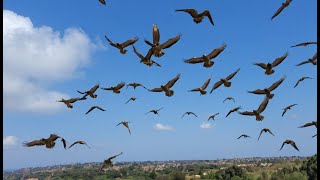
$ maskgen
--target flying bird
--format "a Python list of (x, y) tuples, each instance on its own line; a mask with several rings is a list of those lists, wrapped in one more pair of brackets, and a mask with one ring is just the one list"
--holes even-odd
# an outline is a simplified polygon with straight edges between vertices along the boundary
[(107, 90), (111, 90), (115, 93), (118, 94), (122, 91), (119, 90), (124, 86), (126, 85), (124, 84), (126, 83), (122, 82), (117, 85), (118, 86), (107, 88), (102, 88), (100, 89)]
[(234, 104), (235, 102), (235, 101), (233, 97), (226, 97), (228, 98), (224, 99), (223, 103), (224, 102), (227, 100), (233, 100)]
[(62, 98), (61, 100), (57, 101), (58, 102), (62, 102), (69, 108), (73, 108), (73, 106), (71, 104), (75, 102), (81, 100), (83, 100), (88, 99), (84, 96), (81, 98), (73, 98), (66, 100)]
[(312, 122), (307, 123), (302, 126), (298, 127), (299, 128), (303, 128), (311, 126), (315, 126), (317, 129), (317, 122), (316, 121), (312, 121)]
[(296, 105), (298, 104), (293, 104), (291, 105), (290, 105), (283, 109), (282, 117), (283, 115), (284, 117), (284, 115), (287, 111), (288, 110), (292, 109), (290, 108)]
[(26, 147), (39, 146), (45, 145), (47, 149), (48, 147), (49, 149), (53, 148), (55, 146), (55, 142), (54, 141), (61, 137), (55, 134), (50, 134), (50, 137), (48, 138), (41, 138), (40, 140), (36, 140), (29, 142), (24, 142), (23, 145), (24, 146)]
[(238, 112), (239, 109), (242, 109), (240, 105), (239, 107), (237, 107), (233, 109), (230, 110), (226, 116), (227, 117), (233, 112)]
[(311, 137), (313, 138), (318, 135), (316, 134), (313, 136)]
[(209, 119), (216, 120), (213, 118), (216, 118), (214, 117), (220, 113), (216, 113), (216, 114), (209, 116), (208, 121), (211, 120)]
[(264, 69), (265, 69), (265, 73), (266, 75), (270, 75), (274, 73), (275, 71), (274, 72), (274, 67), (278, 66), (288, 55), (288, 52), (287, 52), (282, 56), (277, 58), (271, 63), (266, 63), (268, 64), (262, 63), (257, 63), (253, 64), (256, 65)]
[(217, 57), (221, 52), (223, 52), (227, 45), (225, 44), (223, 44), (223, 45), (215, 49), (211, 52), (208, 55), (204, 54), (200, 57), (194, 57), (190, 59), (184, 60), (185, 64), (186, 63), (192, 64), (203, 63), (203, 67), (209, 68), (213, 66), (215, 62), (210, 60), (213, 59)]
[(212, 25), (214, 26), (214, 23), (210, 12), (208, 11), (210, 10), (205, 10), (201, 13), (199, 13), (194, 9), (178, 9), (174, 11), (179, 12), (186, 12), (192, 16), (194, 22), (197, 24), (201, 22), (202, 22), (202, 21), (205, 16), (208, 17), (209, 20)]
[(107, 165), (111, 166), (112, 167), (113, 167), (113, 163), (114, 162), (110, 161), (118, 156), (123, 154), (123, 152), (120, 153), (120, 154), (107, 158), (109, 159), (104, 160), (103, 164), (101, 165), (98, 171), (103, 171), (103, 168)]
[(127, 85), (126, 84), (127, 88), (130, 86), (131, 86), (135, 89), (137, 89), (135, 88), (140, 86), (146, 89), (148, 89), (146, 87), (139, 83), (137, 83), (133, 82), (135, 83), (131, 83)]
[(132, 97), (125, 103), (126, 105), (129, 101), (133, 100), (131, 101), (134, 101), (139, 98)]
[(105, 0), (100, 0), (98, 1), (104, 5), (106, 5), (106, 4)]
[(314, 79), (310, 77), (303, 77), (299, 79), (295, 85), (294, 88), (297, 87), (300, 82), (306, 79)]
[(86, 143), (85, 141), (77, 141), (75, 142), (71, 145), (70, 145), (68, 149), (75, 145), (76, 144), (84, 144), (89, 148), (91, 149)]
[(91, 112), (92, 110), (97, 109), (101, 110), (102, 111), (107, 111), (102, 108), (98, 106), (93, 106), (85, 113), (87, 114)]
[(274, 136), (274, 135), (271, 131), (271, 130), (267, 128), (263, 128), (261, 131), (259, 136), (257, 140), (258, 141), (262, 133), (265, 132), (265, 133), (268, 132), (272, 135)]
[(164, 91), (166, 96), (170, 97), (174, 95), (174, 91), (170, 89), (179, 79), (180, 78), (180, 74), (177, 75), (177, 76), (169, 81), (168, 81), (166, 85), (161, 85), (161, 87), (159, 88), (155, 88), (148, 91), (155, 92), (162, 92)]
[(305, 64), (310, 63), (314, 65), (317, 65), (317, 60), (316, 62), (317, 58), (317, 51), (314, 56), (311, 58), (309, 58), (309, 59), (298, 64), (295, 66), (300, 66)]
[(121, 124), (127, 128), (131, 136), (131, 132), (128, 124), (131, 122), (123, 121), (119, 123), (115, 126), (119, 126)]
[(295, 149), (299, 151), (299, 150), (295, 142), (291, 140), (285, 140), (282, 145), (279, 151), (282, 149), (285, 144), (291, 144)]
[(195, 88), (189, 91), (190, 92), (194, 92), (199, 91), (200, 93), (200, 95), (204, 95), (208, 92), (206, 91), (205, 90), (210, 82), (211, 78), (209, 78), (209, 79), (205, 81), (203, 85), (199, 88)]
[(286, 76), (285, 76), (283, 77), (279, 80), (271, 85), (270, 87), (262, 89), (258, 89), (253, 91), (248, 91), (248, 93), (259, 94), (265, 94), (267, 98), (272, 99), (272, 97), (275, 95), (270, 93), (275, 89), (285, 80)]
[(135, 54), (140, 58), (140, 63), (142, 63), (150, 67), (153, 65), (155, 65), (160, 67), (162, 66), (158, 63), (152, 60), (151, 59), (152, 56), (154, 51), (152, 48), (150, 48), (146, 56), (144, 56), (138, 52), (134, 45), (133, 44), (133, 49)]
[(151, 110), (148, 112), (144, 114), (147, 114), (151, 112), (155, 114), (158, 114), (159, 115), (158, 111), (159, 112), (162, 108), (163, 110), (163, 107), (157, 110)]
[(278, 9), (271, 18), (271, 21), (273, 19), (281, 13), (284, 8), (288, 7), (292, 0), (287, 0), (283, 3), (282, 4), (280, 8), (278, 8)]
[(242, 137), (245, 138), (251, 138), (251, 137), (245, 134), (243, 134), (236, 139), (239, 139)]
[(160, 57), (164, 55), (165, 54), (162, 50), (170, 47), (174, 44), (178, 42), (180, 40), (181, 34), (177, 35), (177, 36), (170, 39), (165, 42), (166, 43), (160, 44), (160, 33), (158, 28), (157, 25), (154, 24), (152, 29), (153, 37), (153, 43), (152, 43), (147, 40), (145, 40), (145, 44), (146, 43), (153, 48), (153, 55), (156, 57)]
[(317, 44), (317, 42), (305, 42), (301, 43), (291, 46), (292, 47), (305, 46), (313, 44)]
[(126, 54), (127, 50), (123, 48), (127, 48), (125, 47), (132, 45), (137, 42), (139, 38), (135, 37), (126, 41), (122, 43), (115, 43), (110, 40), (106, 35), (105, 37), (111, 46), (115, 47), (119, 49), (121, 54)]
[(187, 115), (191, 115), (191, 114), (197, 117), (198, 117), (195, 113), (191, 112), (185, 112), (181, 118), (185, 117), (183, 116), (187, 114)]
[(88, 96), (88, 95), (93, 98), (96, 98), (97, 96), (98, 95), (94, 94), (97, 89), (99, 88), (99, 84), (98, 84), (93, 87), (88, 91), (82, 92), (77, 90), (77, 92), (81, 94), (85, 94), (84, 98), (85, 97)]
[(67, 141), (63, 138), (61, 138), (61, 142), (63, 143), (64, 149), (66, 149), (66, 145)]
[(255, 116), (257, 121), (262, 121), (264, 118), (264, 116), (260, 115), (265, 109), (266, 108), (269, 101), (269, 98), (265, 97), (263, 101), (260, 105), (257, 110), (254, 110), (250, 112), (251, 111), (239, 112), (239, 114), (251, 116)]
[(217, 82), (214, 84), (210, 92), (210, 94), (216, 89), (223, 84), (224, 84), (225, 87), (230, 87), (232, 83), (230, 82), (229, 81), (237, 74), (240, 69), (240, 68), (238, 69), (234, 72), (229, 75), (224, 79), (225, 78), (222, 78)]

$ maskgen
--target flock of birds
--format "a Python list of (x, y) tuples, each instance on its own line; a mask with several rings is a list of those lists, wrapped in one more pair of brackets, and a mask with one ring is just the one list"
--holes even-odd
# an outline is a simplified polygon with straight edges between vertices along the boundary
[[(169, 39), (163, 43), (160, 43), (160, 32), (158, 27), (154, 24), (152, 28), (153, 41), (151, 42), (145, 39), (145, 43), (150, 46), (150, 47), (146, 55), (144, 56), (138, 52), (134, 45), (140, 38), (135, 37), (122, 43), (115, 43), (106, 36), (105, 37), (108, 43), (119, 50), (122, 55), (127, 53), (126, 47), (132, 46), (134, 52), (140, 60), (140, 62), (148, 66), (152, 66), (155, 65), (161, 67), (161, 65), (150, 58), (153, 56), (158, 58), (165, 55), (164, 49), (171, 47), (180, 40), (181, 34)], [(263, 88), (247, 92), (250, 93), (265, 96), (258, 108), (250, 111), (244, 111), (240, 112), (241, 106), (231, 109), (225, 117), (228, 117), (231, 113), (236, 112), (242, 115), (255, 117), (256, 121), (261, 121), (265, 118), (261, 114), (266, 108), (270, 99), (272, 99), (275, 95), (271, 93), (286, 79), (286, 75), (270, 86)], [(125, 82), (121, 82), (115, 86), (104, 88), (100, 87), (100, 89), (114, 92), (112, 93), (120, 94), (121, 90), (125, 85), (128, 89), (129, 85), (135, 89), (141, 87), (151, 92), (164, 92), (166, 96), (170, 97), (174, 95), (174, 90), (171, 89), (179, 79), (181, 74), (177, 74), (174, 78), (163, 84), (158, 87), (150, 89), (139, 83), (135, 82), (126, 85)], [(204, 54), (201, 56), (188, 59), (184, 61), (185, 63), (194, 64), (202, 63), (204, 68), (211, 68), (214, 64), (213, 59), (223, 52), (227, 45), (223, 43), (221, 46), (214, 49), (208, 55)], [(63, 138), (55, 134), (50, 134), (50, 138), (43, 138), (29, 142), (25, 142), (23, 145), (27, 147), (38, 146), (44, 146), (50, 149), (55, 146), (55, 141), (60, 138), (65, 150), (67, 146), (67, 141)], [(73, 103), (80, 101), (86, 100), (88, 96), (92, 98), (97, 98), (98, 95), (94, 93), (99, 89), (99, 84), (86, 91), (76, 91), (84, 96), (83, 97), (67, 99), (62, 99), (58, 101), (63, 103), (69, 108), (73, 108)], [(264, 63), (255, 63), (254, 65), (261, 67), (264, 71), (265, 75), (270, 75), (276, 72), (274, 69), (286, 59), (289, 53), (285, 53), (284, 55), (277, 58), (272, 62)], [(208, 10), (199, 13), (194, 9), (179, 9), (175, 12), (185, 12), (192, 16), (193, 20), (196, 24), (201, 23), (205, 16), (209, 19), (210, 23), (214, 26), (213, 18)], [(231, 79), (239, 72), (240, 68), (239, 68), (227, 76), (214, 83), (210, 91), (210, 94), (216, 89), (222, 85), (226, 87), (231, 87)], [(206, 89), (211, 81), (211, 77), (206, 80), (202, 86), (189, 90), (189, 92), (198, 92), (202, 95), (206, 95), (207, 93)], [(105, 165), (114, 166), (111, 160), (124, 153), (122, 151), (121, 153), (106, 159), (100, 167), (98, 171), (103, 171)], [(274, 14), (271, 19), (271, 20), (278, 16), (284, 8), (288, 7), (292, 0), (286, 0)], [(313, 65), (317, 65), (317, 51), (314, 56), (296, 65), (299, 66), (309, 63)], [(288, 139), (284, 141), (280, 149), (281, 150), (285, 144), (291, 144), (296, 150), (300, 151), (293, 140)], [(317, 122), (313, 121), (300, 126), (299, 128), (303, 128), (313, 126), (317, 127)], [(257, 140), (259, 140), (262, 134), (267, 132), (273, 136), (276, 136), (267, 128), (263, 128), (261, 131)], [(107, 111), (99, 106), (92, 106), (85, 114), (89, 113), (96, 109), (102, 111)], [(314, 44), (318, 42), (304, 42), (290, 47), (306, 46)], [(129, 122), (125, 121), (121, 121), (116, 126), (122, 125), (127, 128), (130, 134)], [(78, 140), (68, 147), (70, 148), (76, 144), (83, 144), (90, 148), (85, 141)], [(293, 104), (284, 108), (282, 115), (283, 117), (287, 111), (298, 104)], [(163, 109), (163, 108), (151, 110), (144, 114), (152, 113), (159, 116), (159, 111)], [(310, 77), (302, 77), (297, 82), (294, 87), (295, 88), (303, 81), (306, 79), (313, 79)], [(182, 118), (186, 115), (191, 115), (198, 117), (194, 112), (185, 112), (181, 118)], [(236, 139), (245, 138), (250, 138), (250, 135), (243, 134)], [(219, 113), (215, 113), (214, 115), (209, 116), (208, 121), (211, 119), (214, 120)], [(131, 97), (125, 104), (138, 99), (137, 97)], [(223, 102), (229, 100), (235, 101), (234, 97), (228, 97), (223, 100)], [(102, 4), (106, 5), (105, 0), (99, 0)], [(318, 134), (314, 134), (313, 138)]]

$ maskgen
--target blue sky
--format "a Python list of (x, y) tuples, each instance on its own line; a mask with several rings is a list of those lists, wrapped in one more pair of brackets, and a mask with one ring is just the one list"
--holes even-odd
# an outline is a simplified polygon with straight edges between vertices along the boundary
[[(293, 88), (298, 79), (304, 76), (316, 77), (316, 67), (309, 64), (298, 67), (294, 66), (302, 61), (312, 57), (316, 52), (316, 45), (292, 48), (289, 46), (308, 41), (316, 41), (316, 1), (294, 1), (277, 17), (271, 22), (270, 18), (281, 5), (281, 1), (231, 1), (199, 2), (187, 0), (182, 3), (178, 1), (165, 0), (155, 6), (146, 0), (134, 1), (107, 1), (107, 6), (103, 6), (97, 1), (32, 1), (24, 2), (13, 0), (4, 2), (4, 151), (4, 169), (14, 169), (18, 168), (82, 162), (99, 162), (111, 155), (123, 152), (115, 161), (126, 161), (208, 159), (263, 156), (308, 156), (316, 153), (316, 138), (311, 138), (317, 131), (314, 127), (301, 129), (297, 127), (311, 121), (317, 121), (316, 101), (317, 83), (316, 79), (302, 81), (297, 88)], [(128, 53), (123, 55), (105, 41), (104, 34), (117, 43), (136, 36), (140, 38), (135, 46), (141, 54), (146, 55), (149, 46), (144, 43), (144, 39), (152, 40), (152, 24), (158, 24), (162, 42), (181, 33), (181, 38), (178, 43), (165, 50), (166, 54), (160, 58), (153, 57), (162, 67), (148, 67), (139, 63), (139, 59), (133, 52), (132, 47), (127, 47)], [(167, 97), (162, 93), (151, 93), (142, 88), (124, 88), (119, 95), (108, 91), (97, 90), (98, 98), (75, 103), (73, 109), (69, 109), (64, 105), (55, 101), (63, 97), (80, 97), (76, 90), (87, 90), (99, 82), (101, 87), (113, 86), (122, 81), (127, 83), (138, 82), (149, 88), (155, 88), (175, 77), (179, 72), (182, 76), (173, 87), (175, 93), (173, 97)], [(257, 108), (265, 97), (247, 93), (247, 91), (267, 87), (284, 76), (288, 78), (274, 91), (275, 95), (262, 114), (266, 118), (260, 123), (253, 118), (234, 113), (225, 118), (229, 110), (241, 105), (244, 110), (252, 110)], [(57, 141), (56, 147), (52, 149), (41, 147), (25, 148), (20, 143), (46, 137), (55, 132), (71, 143), (77, 140), (85, 140), (92, 149), (80, 145), (64, 151), (61, 141)], [(212, 80), (208, 87), (209, 92), (215, 82), (239, 68), (239, 72), (232, 80), (232, 86), (228, 88), (221, 86), (211, 94), (201, 96), (188, 90), (200, 86), (212, 75)], [(214, 66), (207, 69), (200, 64), (186, 64), (182, 60), (208, 53), (225, 43), (227, 47), (214, 61)], [(174, 9), (194, 8), (200, 11), (207, 9), (211, 11), (215, 26), (211, 25), (208, 19), (199, 24), (195, 24), (187, 13), (174, 13)], [(271, 62), (287, 52), (288, 56), (276, 69), (274, 74), (267, 76), (261, 68), (252, 64), (258, 62)], [(300, 153), (288, 146), (278, 151), (285, 139), (293, 139), (300, 149)], [(92, 105), (98, 105), (107, 110), (106, 112), (94, 111), (87, 115), (84, 114)], [(123, 126), (116, 127), (117, 122), (130, 120), (131, 136)], [(256, 140), (261, 129), (267, 127), (276, 135), (263, 134), (259, 141)], [(281, 118), (282, 109), (293, 103), (298, 103)], [(204, 124), (209, 116), (217, 112), (221, 113), (208, 125)], [(199, 117), (186, 116), (181, 120), (182, 113), (192, 110)], [(145, 113), (152, 109), (162, 108), (159, 116)], [(254, 138), (236, 140), (242, 134), (248, 134)], [(221, 103), (228, 96), (235, 97), (236, 103), (229, 101)], [(125, 104), (128, 99), (133, 96), (141, 99)]]

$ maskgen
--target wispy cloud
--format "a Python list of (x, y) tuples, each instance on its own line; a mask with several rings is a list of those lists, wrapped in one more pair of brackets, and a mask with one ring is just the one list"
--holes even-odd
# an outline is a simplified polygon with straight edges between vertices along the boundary
[(3, 139), (3, 145), (5, 149), (11, 146), (13, 146), (17, 144), (17, 140), (19, 140), (14, 136), (4, 136)]
[(208, 122), (203, 122), (200, 126), (200, 128), (207, 129), (214, 127)]
[(153, 127), (155, 130), (162, 131), (174, 131), (174, 128), (168, 125), (165, 125), (158, 123), (153, 126)]

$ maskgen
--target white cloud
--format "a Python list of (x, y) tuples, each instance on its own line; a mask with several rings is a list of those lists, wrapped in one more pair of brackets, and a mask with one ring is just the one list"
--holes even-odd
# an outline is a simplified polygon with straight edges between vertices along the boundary
[(3, 137), (3, 144), (4, 148), (7, 148), (9, 146), (13, 146), (17, 144), (17, 138), (14, 136), (7, 136)]
[(152, 127), (156, 130), (161, 131), (174, 131), (174, 128), (170, 126), (161, 124), (159, 123), (156, 124)]
[(208, 122), (203, 122), (200, 126), (200, 128), (207, 129), (212, 128), (212, 125)]
[(64, 98), (70, 98), (65, 94), (48, 88), (49, 85), (53, 86), (54, 82), (68, 80), (75, 77), (78, 73), (80, 68), (89, 63), (91, 53), (95, 46), (81, 29), (69, 28), (65, 30), (63, 36), (48, 26), (34, 27), (30, 18), (22, 16), (8, 10), (3, 10), (3, 46), (4, 54), (3, 58), (4, 70), (3, 76), (4, 104), (5, 108), (12, 111), (37, 112), (55, 112), (64, 107), (63, 103), (58, 103), (55, 101)]

